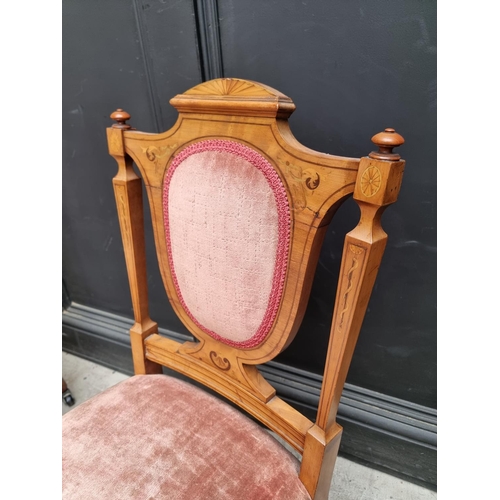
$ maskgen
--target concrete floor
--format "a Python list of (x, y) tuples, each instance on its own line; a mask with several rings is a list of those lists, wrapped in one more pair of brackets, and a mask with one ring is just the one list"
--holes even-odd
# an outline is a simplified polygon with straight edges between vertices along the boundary
[[(400, 479), (352, 462), (342, 457), (338, 457), (335, 469), (334, 477), (330, 491), (329, 500), (428, 500), (437, 498), (436, 492), (431, 491)], [(62, 373), (75, 400), (75, 406), (69, 407), (62, 402), (62, 414), (66, 413), (79, 404), (109, 387), (127, 378), (128, 376), (64, 352), (62, 352)]]

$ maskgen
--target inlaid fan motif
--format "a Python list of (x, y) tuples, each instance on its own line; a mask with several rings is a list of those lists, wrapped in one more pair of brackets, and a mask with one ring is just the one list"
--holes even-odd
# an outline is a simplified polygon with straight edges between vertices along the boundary
[(244, 97), (267, 97), (274, 95), (259, 85), (256, 85), (251, 82), (235, 79), (227, 78), (214, 80), (201, 84), (184, 93), (186, 95), (212, 95)]

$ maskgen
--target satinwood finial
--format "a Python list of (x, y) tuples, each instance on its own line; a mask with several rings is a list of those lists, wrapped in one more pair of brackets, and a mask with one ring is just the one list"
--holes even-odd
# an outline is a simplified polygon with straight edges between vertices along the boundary
[(398, 154), (392, 152), (393, 148), (397, 147), (405, 143), (404, 138), (400, 134), (396, 133), (394, 129), (390, 128), (386, 128), (384, 131), (373, 136), (371, 140), (374, 144), (378, 146), (379, 150), (370, 153), (368, 157), (375, 159), (395, 161), (399, 160), (402, 157)]
[(121, 109), (117, 109), (117, 110), (113, 112), (110, 116), (110, 118), (116, 121), (117, 123), (112, 125), (112, 128), (116, 128), (120, 129), (125, 130), (131, 129), (131, 126), (125, 122), (131, 118), (130, 114), (125, 111)]

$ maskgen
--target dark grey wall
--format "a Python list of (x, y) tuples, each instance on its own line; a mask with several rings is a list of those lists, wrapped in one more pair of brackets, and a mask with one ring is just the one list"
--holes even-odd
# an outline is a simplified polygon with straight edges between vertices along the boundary
[[(131, 319), (132, 310), (111, 181), (117, 166), (107, 152), (105, 129), (110, 123), (109, 114), (119, 106), (132, 114), (132, 126), (145, 131), (162, 131), (173, 125), (176, 115), (168, 100), (209, 77), (224, 76), (252, 79), (273, 86), (293, 99), (298, 109), (289, 120), (294, 134), (305, 145), (324, 152), (349, 156), (362, 156), (372, 151), (371, 136), (391, 125), (407, 139), (399, 151), (408, 162), (399, 201), (385, 212), (382, 222), (389, 235), (388, 246), (348, 376), (348, 383), (391, 405), (394, 399), (427, 415), (436, 404), (436, 3), (405, 0), (370, 1), (232, 0), (189, 1), (161, 0), (109, 0), (105, 2), (68, 0), (63, 3), (63, 280), (70, 302), (88, 307), (98, 315), (74, 331), (66, 324), (65, 349), (118, 367), (126, 365), (127, 349), (102, 352), (94, 326), (109, 312)], [(359, 211), (351, 199), (340, 210), (326, 238), (304, 323), (293, 345), (276, 360), (299, 376), (314, 377), (322, 372), (327, 343), (342, 243), (342, 235), (356, 225)], [(152, 317), (167, 331), (187, 333), (168, 305), (155, 258), (149, 212), (146, 206), (148, 267)], [(433, 483), (436, 474), (412, 472), (410, 466), (387, 465), (382, 458), (376, 463)], [(362, 438), (350, 440), (352, 454), (367, 459)]]

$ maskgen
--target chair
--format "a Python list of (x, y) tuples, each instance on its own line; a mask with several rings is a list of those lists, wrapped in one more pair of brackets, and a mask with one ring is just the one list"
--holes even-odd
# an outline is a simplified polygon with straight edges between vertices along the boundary
[[(262, 500), (327, 499), (342, 432), (335, 418), (345, 379), (387, 239), (380, 222), (382, 211), (397, 200), (405, 162), (392, 149), (405, 141), (391, 128), (371, 138), (379, 149), (360, 159), (323, 154), (304, 147), (292, 136), (287, 119), (296, 108), (290, 98), (269, 87), (252, 81), (226, 78), (205, 82), (170, 100), (180, 115), (171, 130), (158, 134), (138, 132), (126, 123), (131, 116), (120, 108), (110, 116), (117, 122), (107, 129), (109, 151), (119, 165), (113, 182), (135, 317), (130, 333), (135, 375), (66, 413), (63, 423), (63, 499), (173, 499)], [(277, 396), (274, 388), (263, 378), (257, 366), (273, 359), (292, 342), (304, 315), (323, 238), (336, 209), (352, 194), (361, 210), (360, 222), (345, 238), (324, 376), (316, 421), (312, 421)], [(149, 200), (159, 267), (171, 305), (196, 340), (179, 343), (159, 335), (157, 325), (149, 316), (143, 221), (142, 180)], [(263, 428), (224, 400), (228, 399), (271, 430), (303, 456), (300, 462)], [(162, 366), (172, 369), (223, 396), (217, 397), (184, 380), (162, 374)], [(133, 170), (133, 162), (138, 166), (142, 179)]]

